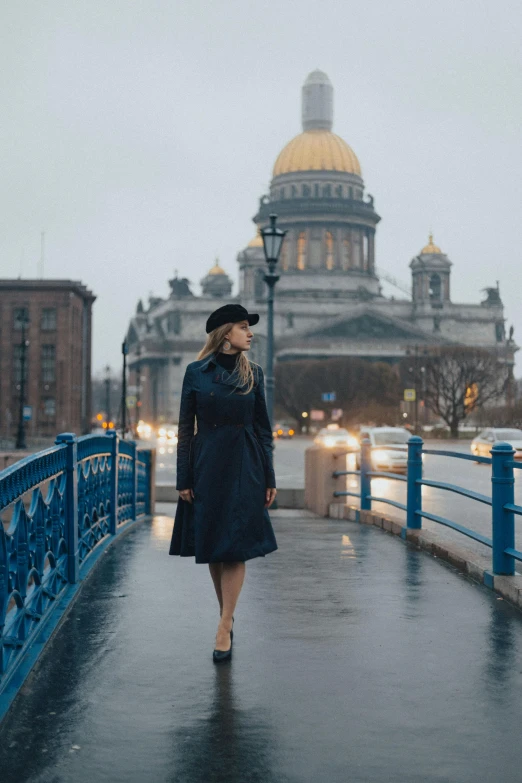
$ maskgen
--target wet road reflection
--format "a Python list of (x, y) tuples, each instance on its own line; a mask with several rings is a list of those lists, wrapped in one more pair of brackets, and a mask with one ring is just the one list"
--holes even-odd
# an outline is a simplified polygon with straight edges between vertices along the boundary
[(522, 706), (518, 697), (522, 668), (522, 623), (520, 613), (490, 591), (397, 539), (370, 527), (283, 511), (272, 517), (280, 551), (247, 564), (247, 578), (236, 614), (233, 662), (216, 668), (210, 659), (219, 612), (206, 566), (196, 567), (191, 560), (169, 558), (167, 552), (172, 520), (166, 517), (136, 527), (110, 549), (87, 582), (66, 623), (46, 653), (37, 676), (27, 686), (0, 730), (1, 783), (229, 783), (300, 783), (366, 781), (373, 783), (474, 783), (478, 780), (518, 780), (522, 757), (519, 734)]

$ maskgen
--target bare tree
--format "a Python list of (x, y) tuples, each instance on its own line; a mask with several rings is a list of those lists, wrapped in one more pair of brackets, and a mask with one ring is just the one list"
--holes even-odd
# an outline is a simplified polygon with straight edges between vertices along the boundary
[(499, 360), (493, 353), (480, 349), (448, 346), (428, 351), (424, 358), (425, 374), (425, 404), (434, 413), (442, 418), (450, 428), (452, 437), (458, 437), (458, 425), (465, 420), (470, 413), (490, 403), (501, 402), (509, 383), (511, 373), (509, 366)]

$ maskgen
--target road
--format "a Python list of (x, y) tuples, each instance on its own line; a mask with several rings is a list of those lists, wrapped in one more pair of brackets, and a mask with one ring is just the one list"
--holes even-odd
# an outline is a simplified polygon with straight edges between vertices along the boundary
[[(445, 491), (423, 486), (423, 506), (425, 510), (448, 518), (487, 536), (491, 536), (491, 509), (487, 506)], [(426, 478), (460, 485), (486, 495), (491, 495), (491, 467), (486, 465), (478, 465), (473, 462), (426, 455), (424, 465), (424, 474)], [(304, 466), (305, 450), (313, 443), (309, 438), (298, 438), (291, 440), (276, 440), (274, 458), (278, 488), (304, 488)], [(434, 533), (441, 542), (450, 541), (489, 558), (490, 550), (483, 545), (435, 522), (423, 519), (423, 527)], [(156, 446), (158, 450), (157, 473), (157, 483), (164, 484), (175, 481), (176, 448), (160, 445)], [(372, 480), (372, 494), (405, 503), (405, 484), (389, 479), (377, 478)], [(469, 442), (432, 441), (426, 444), (429, 448), (469, 453)], [(384, 503), (373, 503), (374, 510), (404, 520), (404, 513)], [(522, 518), (516, 524), (516, 547), (522, 551)], [(517, 473), (516, 502), (522, 506), (522, 476)], [(358, 478), (348, 480), (348, 489), (358, 492)], [(353, 468), (352, 457), (348, 457), (348, 466)]]
[(519, 780), (522, 767), (520, 677), (522, 666), (522, 626), (519, 612), (489, 590), (382, 531), (352, 522), (323, 519), (295, 510), (274, 512), (273, 519), (279, 551), (247, 563), (247, 577), (235, 615), (234, 654), (230, 664), (214, 665), (211, 658), (219, 611), (206, 566), (195, 566), (192, 558), (169, 558), (167, 553), (172, 527), (172, 509), (134, 528), (109, 549), (88, 581), (0, 730), (1, 783), (317, 783), (512, 783)]

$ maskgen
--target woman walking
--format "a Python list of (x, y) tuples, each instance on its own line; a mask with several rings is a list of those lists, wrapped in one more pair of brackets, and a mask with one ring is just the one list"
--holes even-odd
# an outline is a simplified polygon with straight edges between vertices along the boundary
[(265, 555), (278, 549), (268, 512), (276, 494), (272, 455), (273, 449), (272, 431), (266, 407), (262, 369), (247, 358), (253, 334), (249, 328), (259, 321), (259, 314), (250, 314), (240, 304), (227, 304), (212, 313), (206, 323), (207, 340), (196, 361), (188, 365), (183, 382), (178, 431), (177, 464), (177, 484), (179, 498), (170, 548), (170, 555), (195, 556), (195, 563), (208, 563), (220, 609), (220, 617), (213, 656), (215, 662), (227, 661), (232, 655), (233, 615), (244, 580), (246, 560)]

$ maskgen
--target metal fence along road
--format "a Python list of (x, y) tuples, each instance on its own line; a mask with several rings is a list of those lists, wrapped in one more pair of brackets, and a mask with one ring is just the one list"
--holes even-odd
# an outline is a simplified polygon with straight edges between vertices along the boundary
[[(522, 506), (515, 503), (515, 469), (522, 469), (522, 465), (514, 460), (515, 451), (509, 443), (498, 443), (491, 450), (492, 457), (480, 457), (453, 451), (425, 449), (421, 437), (413, 436), (408, 442), (407, 476), (372, 469), (372, 447), (369, 440), (364, 440), (361, 449), (361, 470), (333, 471), (333, 477), (346, 476), (358, 476), (360, 480), (360, 491), (334, 491), (334, 497), (348, 496), (360, 499), (360, 510), (371, 510), (373, 502), (384, 503), (403, 510), (406, 514), (406, 527), (403, 531), (405, 537), (407, 529), (421, 529), (423, 518), (448, 527), (492, 549), (492, 575), (514, 575), (516, 561), (522, 561), (522, 551), (515, 549), (515, 515), (522, 515)], [(422, 503), (422, 486), (434, 488), (456, 494), (491, 507), (492, 537), (486, 536), (445, 517), (423, 510)], [(423, 454), (450, 459), (473, 461), (491, 466), (492, 495), (488, 496), (452, 483), (431, 480), (423, 476)], [(372, 494), (372, 478), (385, 478), (406, 483), (406, 503)], [(399, 448), (388, 445), (388, 449)]]

